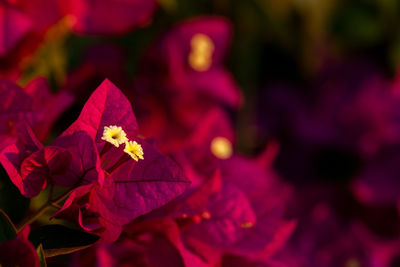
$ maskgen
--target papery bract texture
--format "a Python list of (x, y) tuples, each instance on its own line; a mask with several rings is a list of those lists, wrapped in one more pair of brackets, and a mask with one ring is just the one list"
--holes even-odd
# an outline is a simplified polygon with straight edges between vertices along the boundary
[(105, 126), (116, 125), (121, 126), (129, 137), (133, 138), (137, 136), (138, 132), (138, 128), (135, 116), (133, 113), (131, 105), (129, 101), (115, 85), (108, 80), (105, 80), (90, 97), (83, 108), (79, 118), (62, 134), (65, 135), (78, 131), (84, 131), (88, 133), (90, 137), (94, 140), (97, 146), (106, 144), (101, 139), (103, 132)]
[[(71, 168), (67, 173), (75, 174), (81, 180), (89, 169), (92, 174), (78, 184), (88, 184), (84, 188), (78, 187), (79, 193), (73, 193), (64, 205), (62, 211), (69, 209), (75, 210), (75, 214), (79, 214), (79, 222), (84, 229), (90, 229), (102, 235), (104, 241), (112, 241), (118, 238), (124, 224), (167, 203), (182, 193), (190, 184), (176, 163), (156, 151), (153, 146), (137, 137), (138, 131), (136, 120), (129, 102), (118, 88), (107, 79), (99, 86), (86, 103), (79, 117), (53, 144), (70, 150), (73, 157)], [(112, 146), (107, 149), (108, 143), (102, 139), (104, 126), (117, 125), (124, 130), (128, 139), (137, 141), (141, 146), (144, 152), (144, 159), (136, 162), (126, 154), (121, 147)], [(63, 183), (69, 183), (70, 179), (64, 176)], [(90, 218), (90, 226), (86, 225)], [(80, 150), (72, 152), (71, 149)]]
[(0, 156), (0, 161), (4, 168), (7, 172), (11, 180), (25, 197), (33, 197), (40, 193), (40, 192), (46, 184), (47, 167), (44, 160), (43, 149), (42, 151), (43, 146), (37, 139), (32, 131), (26, 123), (19, 123), (16, 125), (17, 131), (17, 139), (16, 143), (11, 144), (2, 150)]

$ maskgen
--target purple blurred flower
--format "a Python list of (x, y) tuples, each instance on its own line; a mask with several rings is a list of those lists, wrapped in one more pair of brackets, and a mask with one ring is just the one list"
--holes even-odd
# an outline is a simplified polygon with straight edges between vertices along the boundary
[(231, 75), (222, 64), (227, 52), (231, 37), (231, 26), (229, 21), (220, 17), (198, 17), (181, 23), (175, 26), (160, 39), (148, 52), (142, 61), (141, 71), (136, 83), (136, 90), (142, 94), (146, 92), (155, 96), (163, 103), (159, 106), (167, 108), (168, 119), (188, 127), (193, 127), (200, 118), (211, 109), (222, 106), (234, 108), (238, 108), (242, 100), (241, 94)]

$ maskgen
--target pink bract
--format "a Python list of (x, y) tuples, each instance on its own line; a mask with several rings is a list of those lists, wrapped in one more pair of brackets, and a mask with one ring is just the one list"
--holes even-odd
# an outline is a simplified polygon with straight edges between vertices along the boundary
[[(70, 175), (64, 177), (65, 181), (85, 177), (88, 172), (94, 172), (93, 180), (87, 181), (87, 185), (78, 187), (79, 193), (73, 192), (62, 208), (61, 212), (69, 208), (78, 211), (80, 225), (85, 229), (90, 229), (102, 234), (103, 240), (112, 241), (116, 239), (122, 230), (122, 226), (137, 217), (165, 204), (182, 193), (187, 187), (189, 183), (183, 174), (175, 163), (155, 150), (152, 145), (137, 137), (138, 131), (136, 120), (129, 102), (114, 84), (107, 80), (99, 86), (86, 103), (78, 119), (58, 138), (54, 142), (57, 146), (73, 150), (73, 144), (82, 143), (82, 153), (71, 153), (73, 157), (70, 167)], [(122, 149), (113, 147), (106, 153), (102, 154), (106, 142), (101, 139), (104, 126), (117, 125), (122, 127), (130, 140), (135, 140), (142, 145), (144, 153), (144, 160), (137, 162), (131, 159), (119, 165), (117, 159), (126, 156)], [(85, 224), (91, 217), (91, 227)], [(74, 165), (75, 159), (83, 163)], [(74, 176), (73, 172), (79, 174)]]

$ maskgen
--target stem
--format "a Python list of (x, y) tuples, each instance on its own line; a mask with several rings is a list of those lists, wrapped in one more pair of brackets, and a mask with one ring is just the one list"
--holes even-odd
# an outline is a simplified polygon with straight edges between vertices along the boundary
[(61, 195), (55, 199), (54, 200), (50, 200), (49, 203), (50, 205), (53, 204), (57, 205), (58, 204), (66, 198), (75, 188), (76, 187), (73, 187), (69, 190), (68, 190)]
[(51, 207), (49, 204), (49, 202), (46, 202), (38, 211), (31, 216), (30, 217), (26, 217), (22, 222), (17, 225), (17, 232), (20, 232), (26, 225), (31, 224), (35, 221), (43, 214), (47, 211), (47, 209)]
[(50, 208), (54, 208), (59, 209), (61, 208), (58, 204), (62, 201), (66, 199), (73, 190), (77, 187), (78, 187), (81, 182), (82, 179), (84, 179), (85, 175), (96, 167), (92, 167), (84, 171), (84, 172), (79, 180), (75, 185), (65, 192), (53, 200), (52, 197), (54, 191), (54, 185), (51, 185), (50, 190), (49, 197), (47, 201), (40, 209), (30, 216), (25, 218), (22, 222), (18, 224), (17, 228), (17, 232), (20, 232), (26, 225), (31, 224), (35, 221), (42, 215)]
[(51, 184), (50, 186), (50, 190), (48, 198), (49, 201), (53, 196), (54, 190), (54, 184)]
[(51, 203), (51, 206), (57, 209), (61, 209), (63, 207), (55, 203)]
[(61, 208), (58, 204), (66, 198), (71, 192), (74, 188), (68, 190), (54, 200), (49, 199), (42, 207), (33, 214), (30, 216), (25, 218), (17, 227), (17, 232), (20, 232), (26, 225), (31, 224), (34, 222), (50, 208)]

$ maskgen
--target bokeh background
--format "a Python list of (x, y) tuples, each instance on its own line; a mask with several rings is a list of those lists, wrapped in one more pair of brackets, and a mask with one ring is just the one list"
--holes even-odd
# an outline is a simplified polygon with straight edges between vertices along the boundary
[[(314, 266), (400, 266), (400, 73), (398, 69), (400, 58), (400, 2), (396, 0), (201, 0), (195, 1), (175, 0), (160, 0), (150, 22), (121, 35), (84, 35), (71, 32), (65, 19), (52, 24), (41, 37), (27, 36), (0, 61), (0, 76), (17, 81), (22, 87), (35, 77), (46, 76), (52, 91), (68, 90), (76, 94), (76, 101), (61, 117), (54, 126), (46, 142), (49, 143), (74, 121), (91, 92), (107, 77), (125, 92), (133, 92), (143, 71), (143, 57), (162, 35), (178, 23), (199, 16), (223, 16), (231, 22), (233, 35), (225, 60), (225, 67), (232, 75), (243, 96), (243, 102), (237, 110), (226, 108), (236, 132), (236, 152), (252, 157), (261, 154), (266, 146), (275, 148), (273, 167), (281, 178), (293, 187), (293, 195), (288, 205), (286, 216), (297, 220), (297, 226), (285, 249), (277, 256), (291, 266), (300, 266), (301, 260), (313, 262)], [(21, 210), (28, 208), (29, 202), (21, 196), (2, 170), (0, 189), (0, 205), (16, 222), (22, 218)], [(135, 93), (133, 93), (133, 109), (140, 114), (140, 107), (135, 108)]]

